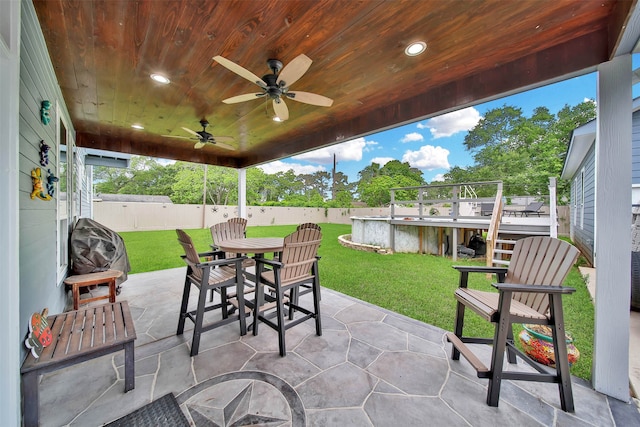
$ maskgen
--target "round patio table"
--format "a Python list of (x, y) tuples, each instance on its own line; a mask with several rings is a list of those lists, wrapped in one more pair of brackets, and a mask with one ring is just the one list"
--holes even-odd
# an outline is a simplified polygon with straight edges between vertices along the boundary
[(265, 238), (243, 238), (226, 240), (215, 244), (219, 249), (226, 252), (237, 253), (252, 253), (258, 255), (270, 252), (281, 252), (284, 244), (284, 238), (272, 238), (269, 237)]

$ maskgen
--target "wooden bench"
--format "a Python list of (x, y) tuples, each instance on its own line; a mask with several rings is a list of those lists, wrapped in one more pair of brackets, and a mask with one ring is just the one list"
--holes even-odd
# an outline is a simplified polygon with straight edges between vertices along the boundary
[(127, 301), (94, 306), (47, 317), (53, 338), (51, 345), (45, 348), (38, 359), (29, 353), (21, 368), (23, 387), (24, 427), (37, 426), (39, 421), (38, 376), (42, 374), (66, 367), (121, 350), (125, 352), (125, 392), (135, 388), (134, 341), (137, 337)]
[[(110, 303), (114, 303), (116, 300), (116, 279), (120, 277), (123, 273), (118, 270), (107, 270), (107, 271), (70, 276), (65, 279), (64, 283), (72, 287), (73, 301), (73, 309), (78, 310), (80, 302), (86, 303), (108, 298)], [(109, 287), (109, 293), (110, 294), (87, 298), (80, 300), (80, 288), (106, 283)]]

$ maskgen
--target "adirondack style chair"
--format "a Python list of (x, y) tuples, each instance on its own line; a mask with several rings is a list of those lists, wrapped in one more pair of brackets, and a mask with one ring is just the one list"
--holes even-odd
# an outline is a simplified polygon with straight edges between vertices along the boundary
[[(215, 224), (209, 228), (210, 230), (213, 242), (212, 249), (217, 250), (217, 243), (227, 240), (245, 238), (245, 231), (246, 221), (242, 218), (233, 218), (225, 222)], [(248, 271), (249, 268), (255, 266), (255, 262), (252, 258), (244, 258), (242, 265), (245, 272), (245, 278), (249, 280), (250, 282), (255, 283), (255, 275)], [(233, 258), (244, 254), (226, 253), (223, 255), (227, 258)], [(251, 291), (249, 290), (244, 293)]]
[[(322, 335), (320, 312), (320, 288), (318, 272), (318, 261), (317, 252), (321, 242), (321, 231), (313, 228), (304, 228), (285, 237), (283, 250), (278, 261), (261, 258), (256, 258), (258, 272), (262, 271), (256, 293), (254, 313), (253, 333), (257, 336), (259, 323), (263, 322), (278, 332), (279, 342), (279, 351), (281, 356), (286, 356), (285, 330), (311, 319), (315, 319), (316, 335)], [(302, 307), (295, 298), (286, 298), (284, 294), (306, 283), (312, 283), (313, 303), (313, 309)], [(270, 304), (260, 304), (264, 299), (264, 287), (268, 287), (275, 294), (275, 301)], [(289, 309), (289, 320), (285, 323), (285, 303)], [(294, 319), (295, 312), (299, 312), (303, 315)], [(272, 268), (263, 272), (263, 265)], [(273, 311), (275, 307), (275, 322)]]
[[(238, 292), (244, 285), (244, 278), (242, 272), (242, 257), (227, 259), (215, 259), (215, 252), (198, 253), (195, 248), (189, 235), (182, 230), (177, 229), (178, 240), (185, 251), (183, 258), (187, 264), (187, 269), (177, 331), (176, 335), (182, 335), (184, 331), (185, 320), (189, 318), (194, 324), (194, 328), (190, 355), (194, 356), (198, 354), (201, 333), (239, 320), (241, 336), (246, 334), (246, 324), (245, 315), (249, 313), (244, 304), (244, 292)], [(204, 313), (220, 308), (222, 315), (222, 319), (203, 325)], [(195, 286), (199, 291), (197, 309), (189, 311), (188, 307), (191, 285)], [(221, 295), (221, 303), (206, 305), (206, 294), (211, 290), (219, 291)], [(230, 304), (237, 310), (237, 314), (232, 316), (227, 310)], [(233, 289), (234, 298), (230, 297), (231, 292), (227, 292), (228, 289)]]
[[(488, 406), (498, 406), (501, 383), (503, 379), (550, 382), (558, 383), (562, 410), (573, 412), (574, 408), (566, 345), (561, 295), (573, 293), (575, 289), (561, 286), (580, 252), (569, 243), (554, 238), (537, 236), (521, 239), (516, 242), (509, 267), (454, 266), (460, 273), (460, 284), (455, 293), (457, 304), (457, 313), (454, 333), (447, 333), (447, 340), (453, 344), (452, 359), (458, 361), (461, 353), (477, 371), (478, 378), (489, 378), (487, 401)], [(523, 323), (548, 325), (552, 332), (556, 365), (555, 371), (534, 361), (514, 346), (512, 323)], [(470, 337), (463, 336), (464, 314), (467, 307), (496, 326), (493, 339)], [(472, 272), (497, 274), (499, 283), (492, 284), (499, 292), (486, 292), (468, 288), (468, 275)], [(473, 353), (467, 343), (493, 345), (491, 361), (488, 367)], [(516, 354), (538, 372), (503, 371), (505, 349), (509, 363), (516, 364)]]
[(246, 232), (247, 220), (248, 219), (239, 217), (235, 217), (233, 218), (229, 218), (227, 222), (231, 224), (239, 224), (242, 228), (244, 237), (246, 237)]

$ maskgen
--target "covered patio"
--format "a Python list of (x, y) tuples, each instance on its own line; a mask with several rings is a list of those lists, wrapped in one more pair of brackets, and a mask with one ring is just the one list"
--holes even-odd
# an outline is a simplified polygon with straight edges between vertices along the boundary
[[(190, 329), (181, 336), (175, 335), (185, 268), (129, 275), (118, 299), (129, 301), (136, 328), (136, 388), (124, 395), (123, 355), (106, 356), (43, 376), (41, 386), (41, 426), (80, 425), (101, 425), (115, 420), (168, 393), (173, 393), (191, 425), (263, 425), (296, 426), (304, 425), (381, 426), (393, 425), (504, 426), (574, 425), (617, 426), (637, 425), (640, 421), (638, 408), (594, 391), (589, 383), (577, 378), (572, 379), (576, 411), (573, 415), (560, 410), (557, 386), (552, 384), (506, 381), (504, 385), (499, 408), (485, 405), (486, 380), (479, 380), (466, 360), (452, 361), (443, 330), (325, 288), (322, 293), (323, 336), (317, 337), (311, 322), (288, 331), (288, 355), (284, 358), (279, 357), (276, 332), (262, 327), (258, 336), (240, 336), (235, 323), (203, 334), (199, 354), (193, 358), (189, 357)], [(489, 348), (481, 356), (490, 358)]]
[[(640, 12), (636, 1), (478, 2), (289, 1), (111, 1), (13, 0), (0, 2), (0, 148), (0, 188), (4, 203), (0, 204), (0, 237), (5, 249), (0, 259), (1, 389), (0, 410), (7, 425), (20, 425), (22, 417), (20, 366), (27, 350), (22, 346), (29, 317), (47, 306), (52, 314), (64, 311), (64, 279), (70, 272), (66, 243), (76, 219), (90, 215), (91, 186), (79, 179), (86, 166), (80, 150), (90, 148), (237, 168), (240, 193), (238, 213), (246, 216), (246, 172), (250, 167), (361, 137), (405, 123), (416, 122), (510, 94), (592, 72), (598, 72), (597, 209), (598, 225), (595, 239), (597, 282), (593, 387), (604, 395), (583, 391), (601, 402), (629, 402), (628, 365), (630, 238), (630, 187), (632, 54), (638, 51)], [(505, 399), (498, 410), (486, 408), (481, 395), (449, 400), (447, 394), (464, 373), (453, 372), (441, 339), (415, 333), (419, 346), (413, 352), (408, 326), (403, 347), (388, 347), (370, 364), (357, 365), (370, 389), (360, 408), (382, 397), (421, 401), (404, 411), (393, 411), (394, 425), (400, 412), (425, 422), (435, 417), (464, 414), (463, 424), (493, 423), (502, 417), (511, 425), (512, 408), (547, 405), (536, 397), (521, 404)], [(45, 415), (89, 414), (71, 407), (110, 398), (117, 402), (102, 406), (109, 417), (94, 416), (90, 424), (105, 422), (156, 397), (155, 388), (174, 383), (177, 395), (219, 374), (209, 371), (198, 376), (196, 367), (215, 346), (193, 359), (176, 359), (175, 366), (190, 369), (160, 378), (167, 365), (152, 363), (145, 369), (144, 351), (161, 361), (185, 348), (167, 339), (140, 348), (137, 391), (125, 397), (112, 375), (73, 375), (87, 387), (63, 383), (65, 394), (42, 392), (58, 406)], [(287, 99), (291, 115), (283, 124), (272, 121), (277, 99), (223, 105), (226, 100), (263, 87), (212, 60), (221, 55), (249, 72), (265, 73), (268, 58), (290, 64), (305, 54), (315, 62), (293, 89), (332, 98), (332, 108)], [(51, 175), (66, 173), (69, 197), (61, 201), (59, 186), (50, 202), (32, 199), (32, 175), (41, 165), (42, 142), (50, 147)], [(422, 357), (401, 375), (440, 374), (442, 379), (423, 378), (421, 386), (430, 390), (405, 390), (402, 381), (383, 379), (382, 359), (396, 354)], [(358, 351), (355, 320), (346, 306), (344, 312), (327, 310), (326, 333), (346, 333), (339, 352), (344, 360)], [(582, 405), (582, 388), (576, 391), (578, 423), (608, 424), (581, 412), (604, 407), (600, 413), (618, 413), (589, 399)], [(316, 385), (316, 399), (331, 399), (338, 387), (320, 389), (318, 375), (294, 381), (298, 390)], [(255, 356), (234, 370), (246, 370), (261, 352), (248, 345), (251, 336), (234, 343)], [(424, 41), (427, 56), (409, 56), (403, 51), (413, 41)], [(233, 136), (234, 151), (215, 146), (212, 135)], [(550, 398), (552, 416), (539, 423), (553, 423), (571, 415), (560, 414)], [(212, 122), (208, 130), (191, 140), (202, 119)], [(149, 77), (160, 72), (172, 83), (164, 86)], [(308, 356), (316, 372), (332, 372), (332, 366), (318, 365)], [(44, 378), (43, 386), (66, 375), (66, 370)], [(481, 387), (470, 379), (457, 393)], [(304, 406), (310, 419), (313, 407), (331, 405), (308, 402)], [(394, 315), (386, 314), (376, 321), (385, 328)], [(426, 411), (424, 401), (442, 406), (442, 410)], [(442, 364), (443, 370), (427, 369), (429, 363)], [(281, 94), (283, 88), (270, 87), (273, 94)], [(301, 336), (300, 352), (308, 344)], [(180, 379), (185, 371), (190, 382)]]

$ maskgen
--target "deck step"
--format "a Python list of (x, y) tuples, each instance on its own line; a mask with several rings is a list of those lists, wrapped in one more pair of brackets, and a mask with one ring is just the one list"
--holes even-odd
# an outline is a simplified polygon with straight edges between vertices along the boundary
[(489, 370), (476, 355), (472, 352), (470, 348), (465, 345), (454, 333), (448, 332), (446, 335), (447, 339), (465, 358), (473, 367), (477, 372), (478, 377), (482, 378), (486, 378), (489, 374)]
[(496, 244), (512, 244), (512, 245), (516, 243), (517, 242), (516, 240), (504, 239), (496, 239)]
[(501, 249), (494, 249), (494, 254), (509, 254), (509, 255), (513, 254), (513, 250)]
[(498, 265), (509, 266), (509, 264), (510, 264), (508, 260), (504, 260), (494, 259), (493, 262), (494, 265)]

